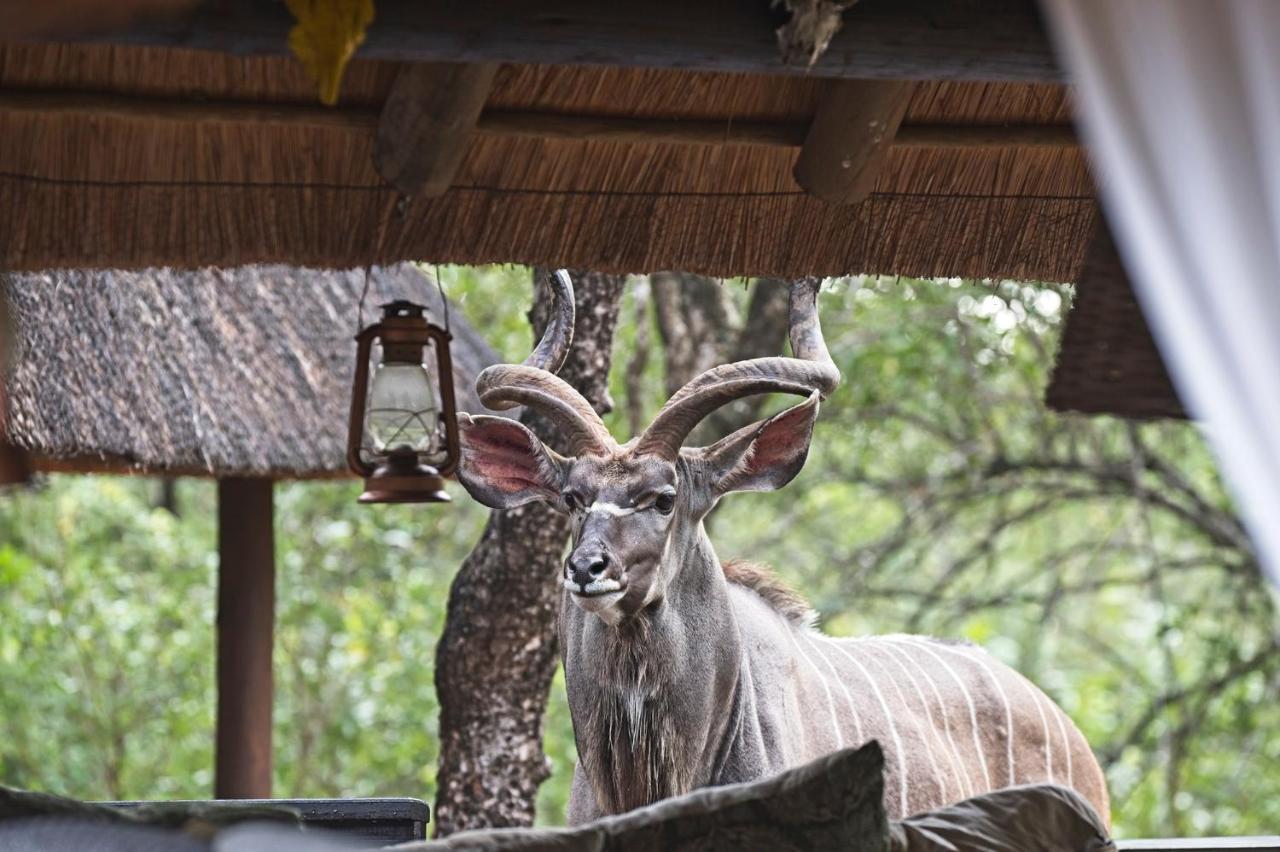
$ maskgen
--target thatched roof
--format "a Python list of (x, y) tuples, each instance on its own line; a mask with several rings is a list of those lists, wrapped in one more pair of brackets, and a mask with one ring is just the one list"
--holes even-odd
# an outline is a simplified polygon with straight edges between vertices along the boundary
[[(865, 0), (851, 9), (831, 48), (807, 74), (779, 66), (770, 17), (750, 4), (514, 2), (445, 5), (382, 0), (360, 56), (347, 68), (338, 108), (317, 107), (315, 86), (298, 62), (281, 54), (290, 20), (281, 5), (229, 0), (168, 28), (131, 27), (108, 42), (0, 43), (0, 210), (0, 269), (231, 265), (266, 262), (345, 267), (410, 259), (462, 263), (509, 262), (624, 272), (676, 269), (715, 275), (889, 274), (1076, 281), (1097, 220), (1096, 191), (1071, 130), (1072, 105), (1031, 0), (939, 4), (923, 0)], [(452, 63), (500, 63), (473, 132), (453, 137), (466, 150), (442, 197), (402, 196), (379, 175), (374, 158), (381, 113), (411, 59)], [(1182, 412), (1125, 283), (1082, 282), (1049, 402), (1069, 408), (1149, 416)], [(915, 80), (902, 126), (865, 202), (831, 205), (804, 192), (792, 171), (831, 77)]]
[[(378, 113), (403, 62), (355, 60), (346, 73), (339, 108), (323, 112), (300, 64), (287, 57), (244, 57), (178, 48), (45, 43), (0, 46), (0, 204), (0, 209), (23, 212), (3, 223), (0, 269), (282, 262), (345, 267), (372, 261), (513, 262), (632, 272), (679, 269), (716, 275), (880, 273), (1066, 281), (1074, 279), (1094, 220), (1094, 189), (1080, 151), (1069, 138), (1071, 113), (1064, 87), (1053, 83), (923, 81), (918, 84), (899, 137), (868, 201), (844, 207), (807, 196), (790, 173), (816, 107), (821, 79), (642, 67), (502, 65), (452, 188), (442, 198), (402, 198), (385, 184), (372, 163)], [(513, 128), (512, 118), (633, 120), (635, 131), (605, 139)], [(1006, 127), (1062, 132), (1024, 135), (1022, 143), (954, 143), (966, 131), (999, 131)], [(711, 128), (711, 141), (678, 143), (644, 136), (649, 126)], [(719, 129), (739, 142), (717, 145)], [(757, 139), (742, 145), (740, 131)]]
[[(38, 469), (85, 471), (125, 470), (203, 475), (260, 475), (286, 478), (345, 475), (345, 439), (363, 270), (327, 271), (276, 266), (229, 269), (116, 271), (58, 271), (2, 277), (16, 325), (16, 365), (9, 385), (12, 441), (35, 454)], [(426, 305), (439, 322), (441, 302), (435, 285), (410, 265), (373, 269), (364, 308), (364, 322), (376, 320), (379, 303), (406, 297)], [(498, 358), (455, 309), (451, 314), (456, 389), (462, 410), (482, 411), (473, 389), (476, 373)]]

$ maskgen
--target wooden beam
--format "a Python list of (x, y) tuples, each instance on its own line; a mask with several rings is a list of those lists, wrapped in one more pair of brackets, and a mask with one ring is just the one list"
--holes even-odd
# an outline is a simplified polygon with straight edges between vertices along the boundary
[(24, 485), (30, 483), (33, 470), (30, 456), (26, 451), (7, 442), (0, 431), (0, 486)]
[(853, 204), (860, 202), (871, 192), (880, 169), (896, 136), (910, 100), (913, 84), (902, 81), (841, 81), (824, 82), (816, 112), (793, 171), (797, 183), (813, 196), (830, 203)]
[[(100, 117), (185, 124), (275, 124), (302, 128), (339, 129), (362, 133), (374, 133), (380, 126), (379, 112), (366, 108), (327, 108), (309, 105), (143, 98), (115, 94), (0, 90), (0, 111), (32, 115)], [(474, 131), (482, 135), (517, 136), (586, 141), (704, 145), (752, 145), (799, 148), (805, 141), (811, 126), (800, 122), (776, 122), (646, 118), (544, 113), (510, 110), (486, 110), (479, 116)], [(1075, 147), (1079, 143), (1070, 125), (1011, 125), (903, 124), (893, 141), (894, 146), (955, 148), (1028, 146)]]
[[(774, 33), (780, 20), (767, 3), (756, 0), (691, 4), (683, 0), (637, 0), (623, 4), (592, 0), (478, 0), (424, 3), (419, 0), (379, 0), (375, 19), (358, 54), (360, 58), (420, 62), (584, 64), (852, 78), (1055, 81), (1063, 80), (1034, 0), (968, 0), (962, 3), (941, 3), (936, 0), (864, 0), (845, 13), (844, 26), (812, 68), (782, 63)], [(196, 13), (178, 22), (146, 22), (106, 35), (59, 39), (209, 50), (241, 55), (285, 55), (288, 32), (293, 22), (282, 4), (248, 0), (200, 4)]]
[(806, 131), (804, 124), (785, 122), (736, 121), (644, 118), (541, 113), (526, 111), (490, 110), (483, 113), (476, 128), (480, 133), (490, 135), (645, 144), (661, 143), (699, 145), (757, 145), (769, 147), (799, 147)]
[(217, 709), (214, 795), (218, 798), (270, 798), (272, 782), (272, 713), (273, 691), (272, 664), (274, 614), (274, 545), (272, 483), (268, 480), (235, 478), (219, 480), (218, 494), (219, 581), (217, 623)]
[(1070, 148), (1079, 147), (1080, 143), (1073, 126), (1061, 124), (989, 125), (930, 124), (912, 125), (902, 124), (893, 143), (895, 147), (976, 148), (1011, 147), (1037, 147)]
[(0, 90), (0, 112), (57, 117), (92, 117), (139, 121), (158, 121), (181, 124), (275, 124), (323, 129), (341, 129), (368, 132), (377, 127), (378, 113), (371, 109), (327, 108), (319, 105), (293, 104), (271, 104), (242, 101), (191, 100), (129, 96), (110, 93), (78, 92), (55, 90)]
[(419, 63), (405, 67), (399, 72), (383, 108), (377, 132), (374, 158), (376, 168), (386, 181), (406, 195), (433, 197), (442, 195), (448, 190), (468, 148), (472, 133), (490, 92), (498, 66), (491, 63)]
[[(95, 454), (69, 457), (53, 457), (36, 455), (30, 460), (34, 472), (55, 474), (186, 477), (205, 479), (214, 479), (226, 477), (228, 472), (187, 465), (179, 465), (164, 467), (146, 465), (125, 457)], [(328, 471), (283, 471), (254, 474), (255, 479), (278, 481), (305, 481), (316, 480), (329, 481), (355, 478), (352, 473), (345, 467)]]
[[(488, 135), (646, 144), (709, 145), (743, 145), (792, 148), (802, 148), (810, 131), (810, 125), (793, 122), (642, 118), (542, 113), (506, 110), (489, 110), (482, 114), (477, 124), (477, 133)], [(971, 125), (935, 124), (900, 125), (891, 143), (895, 147), (961, 148), (1014, 147), (1077, 147), (1079, 142), (1072, 125)]]

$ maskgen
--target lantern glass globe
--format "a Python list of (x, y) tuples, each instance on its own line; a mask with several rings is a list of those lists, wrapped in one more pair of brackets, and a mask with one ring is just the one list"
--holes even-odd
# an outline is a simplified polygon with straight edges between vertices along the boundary
[(366, 424), (367, 432), (377, 453), (388, 453), (407, 449), (419, 453), (428, 453), (436, 449), (440, 412), (430, 375), (424, 364), (394, 363), (378, 363), (372, 380)]

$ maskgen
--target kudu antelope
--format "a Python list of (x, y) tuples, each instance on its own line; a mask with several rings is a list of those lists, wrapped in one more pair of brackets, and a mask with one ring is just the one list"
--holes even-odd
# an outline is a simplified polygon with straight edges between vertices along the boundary
[[(726, 492), (777, 490), (797, 475), (805, 460), (820, 402), (841, 380), (823, 340), (817, 316), (817, 280), (797, 282), (790, 293), (790, 334), (794, 357), (762, 358), (716, 367), (690, 381), (667, 402), (641, 436), (618, 446), (588, 402), (556, 375), (570, 344), (574, 314), (568, 275), (551, 276), (557, 308), (542, 340), (524, 364), (490, 366), (476, 380), (480, 398), (493, 409), (530, 405), (552, 418), (566, 439), (569, 456), (558, 455), (517, 421), (491, 416), (462, 417), (463, 459), (458, 477), (474, 498), (493, 508), (510, 508), (540, 499), (572, 518), (572, 548), (559, 579), (565, 594), (559, 626), (570, 708), (580, 757), (568, 813), (573, 823), (630, 809), (697, 788), (760, 778), (836, 749), (878, 739), (886, 753), (886, 807), (891, 816), (903, 816), (1011, 784), (1054, 781), (1074, 787), (1108, 818), (1108, 799), (1102, 773), (1085, 740), (1061, 709), (1031, 683), (974, 646), (914, 636), (832, 639), (814, 629), (808, 607), (758, 568), (718, 561), (702, 521)], [(701, 448), (681, 446), (690, 432), (714, 410), (741, 397), (769, 392), (800, 395), (806, 401)]]

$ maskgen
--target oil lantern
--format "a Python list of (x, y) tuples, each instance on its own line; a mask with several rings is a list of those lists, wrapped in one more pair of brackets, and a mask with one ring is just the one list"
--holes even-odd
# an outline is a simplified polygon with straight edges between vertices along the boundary
[[(429, 322), (421, 305), (401, 300), (383, 305), (381, 321), (359, 332), (350, 412), (347, 457), (350, 468), (365, 479), (364, 491), (358, 499), (362, 503), (413, 503), (450, 502), (442, 480), (456, 469), (460, 452), (448, 331)], [(379, 343), (380, 356), (370, 375), (374, 343)]]

